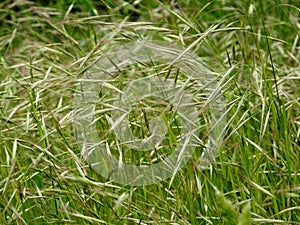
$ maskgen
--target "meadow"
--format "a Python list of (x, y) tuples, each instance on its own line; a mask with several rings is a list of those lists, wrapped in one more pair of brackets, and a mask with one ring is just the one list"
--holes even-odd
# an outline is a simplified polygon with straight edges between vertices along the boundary
[[(241, 1), (221, 0), (181, 0), (175, 1), (143, 0), (100, 0), (56, 1), (2, 0), (0, 6), (0, 224), (156, 224), (190, 225), (207, 224), (243, 225), (256, 224), (300, 224), (300, 5), (300, 0), (245, 0)], [(226, 123), (221, 125), (225, 135), (214, 159), (203, 169), (199, 160), (208, 139), (205, 127), (201, 127), (201, 140), (190, 160), (171, 177), (155, 184), (138, 186), (121, 184), (100, 175), (84, 158), (74, 130), (74, 97), (78, 90), (77, 83), (93, 66), (96, 60), (110, 53), (115, 47), (140, 41), (159, 41), (193, 53), (216, 77), (226, 105)], [(160, 73), (177, 81), (178, 71), (142, 63), (125, 69), (122, 74)], [(101, 109), (101, 103), (97, 108), (103, 112), (96, 125), (98, 135), (113, 143), (117, 137), (106, 134), (111, 127), (110, 121), (112, 115)], [(131, 128), (134, 134), (143, 136), (149, 129), (147, 120), (138, 107), (131, 119), (135, 125)], [(142, 158), (153, 159), (144, 152), (128, 151), (123, 159), (138, 165)], [(164, 146), (178, 145), (175, 139), (180, 133), (176, 128), (175, 123)], [(164, 104), (151, 103), (151, 98), (146, 106), (166, 109)], [(207, 121), (208, 111), (206, 115), (200, 115), (202, 121)], [(178, 82), (183, 82), (188, 76), (182, 75)], [(113, 82), (121, 82), (117, 76)], [(166, 120), (172, 115), (166, 113)]]

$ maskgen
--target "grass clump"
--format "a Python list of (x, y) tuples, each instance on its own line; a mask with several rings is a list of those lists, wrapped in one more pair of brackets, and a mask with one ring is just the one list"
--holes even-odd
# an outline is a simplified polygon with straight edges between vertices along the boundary
[(250, 210), (251, 206), (249, 203), (243, 207), (242, 212), (239, 214), (235, 209), (231, 202), (227, 199), (220, 193), (216, 193), (216, 197), (218, 205), (217, 204), (218, 208), (217, 209), (221, 215), (220, 217), (223, 221), (224, 224), (233, 225), (247, 225), (251, 224), (251, 212)]

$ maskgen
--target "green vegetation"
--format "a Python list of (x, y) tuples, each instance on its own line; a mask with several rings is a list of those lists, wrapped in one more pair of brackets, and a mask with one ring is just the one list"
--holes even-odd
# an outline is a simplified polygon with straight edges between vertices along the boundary
[[(300, 0), (277, 0), (209, 1), (189, 0), (169, 1), (147, 0), (143, 1), (103, 0), (54, 1), (4, 0), (0, 4), (0, 224), (194, 224), (300, 224), (300, 36)], [(92, 64), (96, 57), (109, 52), (115, 46), (135, 40), (160, 40), (186, 49), (191, 47), (191, 51), (201, 57), (211, 70), (218, 73), (228, 108), (226, 134), (218, 156), (207, 170), (199, 169), (199, 156), (202, 150), (200, 145), (195, 155), (173, 178), (154, 185), (140, 187), (124, 186), (107, 180), (95, 172), (82, 157), (72, 127), (73, 96), (76, 90), (76, 82)], [(102, 131), (101, 122), (108, 127), (108, 122), (102, 118), (97, 126)], [(147, 132), (144, 126), (133, 132)], [(133, 114), (132, 120), (139, 120)]]

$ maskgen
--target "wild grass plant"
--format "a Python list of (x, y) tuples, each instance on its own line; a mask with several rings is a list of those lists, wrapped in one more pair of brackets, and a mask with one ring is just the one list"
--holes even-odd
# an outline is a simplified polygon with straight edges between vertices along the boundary
[[(296, 0), (254, 1), (250, 0), (238, 1), (146, 1), (89, 1), (17, 1), (3, 0), (0, 4), (0, 172), (0, 224), (240, 224), (300, 224), (300, 67), (299, 25), (300, 2)], [(93, 67), (96, 58), (107, 54), (117, 46), (142, 40), (162, 41), (186, 49), (198, 56), (207, 67), (216, 74), (226, 101), (226, 131), (222, 144), (214, 161), (205, 169), (200, 168), (199, 158), (205, 147), (199, 143), (191, 160), (171, 178), (152, 185), (137, 187), (113, 182), (95, 172), (82, 156), (80, 147), (77, 143), (73, 127), (73, 102), (78, 80)], [(109, 114), (99, 119), (98, 128), (100, 133), (109, 126)], [(145, 122), (140, 122), (133, 132), (147, 132), (147, 123), (141, 118)], [(139, 66), (128, 68), (130, 73), (139, 73)], [(162, 70), (148, 65), (150, 72)], [(133, 116), (132, 120), (138, 122), (140, 116)], [(177, 141), (170, 138), (169, 146)], [(176, 77), (176, 70), (172, 75)]]

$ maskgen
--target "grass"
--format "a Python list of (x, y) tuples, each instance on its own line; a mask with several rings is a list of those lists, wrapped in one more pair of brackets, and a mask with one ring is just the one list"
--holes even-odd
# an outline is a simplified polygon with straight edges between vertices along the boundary
[[(0, 142), (0, 224), (240, 224), (300, 224), (300, 90), (299, 1), (278, 0), (274, 1), (251, 0), (237, 1), (104, 1), (43, 1), (13, 1), (5, 0), (0, 3)], [(199, 56), (208, 67), (217, 74), (227, 103), (227, 116), (226, 133), (218, 155), (208, 169), (202, 170), (198, 161), (204, 146), (199, 145), (192, 159), (173, 177), (153, 185), (137, 187), (111, 182), (94, 171), (83, 158), (72, 128), (73, 114), (73, 100), (77, 82), (91, 66), (96, 58), (127, 42), (139, 40), (158, 40), (187, 49)], [(147, 132), (147, 124), (142, 117), (132, 115), (132, 120), (136, 122), (135, 133)], [(130, 68), (135, 74), (146, 68), (137, 66)], [(105, 125), (98, 125), (99, 130), (108, 125), (105, 115), (101, 120)], [(150, 65), (147, 71), (153, 72), (155, 68)], [(176, 70), (170, 75), (176, 76)]]

